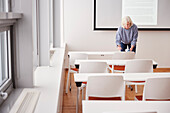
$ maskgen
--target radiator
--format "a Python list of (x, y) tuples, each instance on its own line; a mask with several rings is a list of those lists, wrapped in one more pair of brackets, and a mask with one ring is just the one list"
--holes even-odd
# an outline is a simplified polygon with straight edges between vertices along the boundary
[(38, 90), (34, 89), (29, 89), (25, 88), (22, 92), (19, 97), (16, 101), (9, 113), (34, 113), (34, 110), (38, 101), (40, 93)]

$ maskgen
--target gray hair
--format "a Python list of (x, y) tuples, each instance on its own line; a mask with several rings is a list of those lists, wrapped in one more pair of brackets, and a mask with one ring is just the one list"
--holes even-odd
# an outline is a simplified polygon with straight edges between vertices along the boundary
[(130, 17), (128, 16), (126, 16), (122, 18), (122, 20), (121, 24), (124, 29), (124, 24), (127, 24), (129, 21), (130, 27), (134, 24), (133, 23)]

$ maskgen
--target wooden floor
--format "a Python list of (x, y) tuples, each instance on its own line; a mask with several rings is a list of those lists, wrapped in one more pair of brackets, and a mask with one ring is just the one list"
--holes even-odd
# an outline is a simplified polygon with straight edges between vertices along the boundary
[[(71, 84), (72, 82), (71, 86), (72, 86), (71, 92), (69, 91), (68, 90), (68, 94), (65, 94), (66, 87), (67, 75), (68, 71), (66, 71), (65, 78), (66, 78), (65, 81), (64, 91), (63, 106), (63, 113), (76, 113), (76, 103), (77, 91), (76, 84), (74, 82), (73, 74), (71, 74)], [(135, 94), (135, 90), (131, 91), (130, 88), (126, 87), (126, 93), (125, 98), (127, 101), (130, 100), (134, 100), (135, 95), (142, 95), (143, 91), (143, 86), (138, 86), (138, 92), (139, 93)], [(170, 72), (170, 68), (157, 68), (159, 69), (155, 69), (154, 72)], [(82, 113), (82, 105), (80, 100), (79, 105), (79, 113)], [(81, 91), (80, 93), (80, 98), (81, 96)], [(132, 86), (133, 88), (134, 90), (134, 86)], [(81, 98), (80, 99), (81, 101)]]

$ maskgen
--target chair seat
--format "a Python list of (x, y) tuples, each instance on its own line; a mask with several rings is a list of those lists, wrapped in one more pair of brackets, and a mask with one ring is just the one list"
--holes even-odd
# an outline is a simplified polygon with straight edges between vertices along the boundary
[(170, 101), (170, 99), (146, 99), (146, 101)]
[[(114, 66), (114, 70), (119, 70), (124, 71), (125, 70), (125, 66), (115, 65)], [(112, 68), (112, 65), (109, 65), (110, 68)]]
[(138, 100), (142, 101), (143, 97), (141, 94), (140, 96), (136, 96), (137, 100)]
[(89, 100), (121, 100), (121, 97), (91, 97), (90, 95)]
[(78, 71), (80, 70), (76, 68), (71, 68), (71, 70)]
[[(146, 101), (170, 101), (170, 99), (146, 99)], [(138, 100), (142, 100), (143, 98), (142, 94), (141, 96), (136, 96), (136, 97)]]
[(140, 83), (144, 83), (146, 81), (130, 81), (128, 82)]

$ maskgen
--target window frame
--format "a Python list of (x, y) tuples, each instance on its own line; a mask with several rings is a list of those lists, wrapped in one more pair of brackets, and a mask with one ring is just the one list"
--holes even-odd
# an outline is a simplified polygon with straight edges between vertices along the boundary
[[(9, 26), (8, 29), (4, 29), (4, 30), (6, 33), (6, 37), (5, 37), (7, 41), (6, 40), (7, 52), (6, 50), (7, 54), (7, 79), (1, 84), (0, 85), (0, 92), (4, 92), (9, 93), (9, 91), (13, 90), (9, 87), (13, 84), (12, 77), (12, 70), (11, 65), (12, 67), (11, 62), (11, 32), (10, 34), (11, 30)], [(0, 104), (4, 101), (1, 97), (0, 99)], [(2, 28), (0, 28), (0, 31), (3, 32)]]
[[(5, 9), (2, 9), (2, 11), (0, 11), (1, 18), (0, 19), (0, 32), (6, 32), (6, 37), (5, 35), (6, 41), (6, 45), (5, 43), (6, 49), (7, 60), (6, 64), (7, 62), (6, 68), (7, 66), (7, 78), (5, 78), (5, 79), (2, 83), (1, 85), (0, 83), (0, 94), (1, 92), (5, 93), (4, 92), (8, 94), (13, 90), (13, 86), (14, 82), (12, 76), (13, 78), (12, 69), (12, 55), (13, 51), (12, 46), (13, 29), (12, 25), (15, 23), (16, 19), (12, 19), (8, 17), (10, 10), (11, 12), (11, 0), (2, 0), (1, 4), (2, 3), (5, 3), (0, 5), (4, 6), (3, 5), (5, 6)], [(3, 97), (1, 94), (0, 99), (0, 105), (6, 100), (1, 97)], [(5, 16), (9, 18), (4, 18), (1, 16), (3, 15), (5, 14), (7, 15)]]
[(3, 82), (0, 84), (0, 89), (1, 91), (1, 87), (9, 81), (10, 78), (11, 80), (11, 58), (10, 54), (11, 56), (10, 51), (11, 51), (10, 48), (10, 38), (9, 40), (10, 36), (10, 32), (11, 31), (7, 30), (3, 32), (7, 33), (5, 34), (6, 36), (5, 35), (6, 41), (6, 45), (5, 43), (6, 49), (5, 53), (6, 52), (5, 54), (7, 55), (5, 57), (7, 58), (6, 61), (7, 59), (6, 66), (5, 68), (7, 69), (7, 78), (1, 81)]

